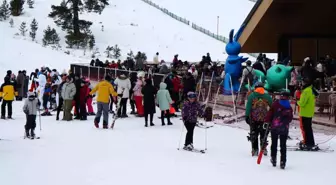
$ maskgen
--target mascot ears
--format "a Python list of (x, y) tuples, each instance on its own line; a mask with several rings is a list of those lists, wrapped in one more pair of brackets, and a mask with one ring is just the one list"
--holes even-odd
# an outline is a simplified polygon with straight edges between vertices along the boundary
[(233, 28), (230, 32), (229, 37), (229, 43), (233, 43), (233, 38), (234, 30)]
[(237, 33), (234, 35), (234, 29), (231, 30), (229, 36), (229, 43), (236, 42), (238, 42), (238, 40), (242, 33), (245, 27), (245, 25), (242, 25), (239, 29)]

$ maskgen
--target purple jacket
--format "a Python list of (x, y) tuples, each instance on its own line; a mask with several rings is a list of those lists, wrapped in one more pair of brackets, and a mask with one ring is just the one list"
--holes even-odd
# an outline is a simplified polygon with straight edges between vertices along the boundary
[(193, 102), (185, 101), (182, 110), (182, 117), (183, 121), (192, 122), (196, 123), (197, 122), (197, 118), (198, 116), (202, 116), (204, 114), (203, 107), (197, 102)]

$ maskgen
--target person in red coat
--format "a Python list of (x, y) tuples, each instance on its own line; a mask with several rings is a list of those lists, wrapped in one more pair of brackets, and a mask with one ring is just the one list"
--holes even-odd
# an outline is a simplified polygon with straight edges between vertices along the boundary
[(175, 71), (173, 73), (172, 83), (173, 85), (173, 91), (171, 97), (172, 95), (173, 102), (174, 100), (173, 106), (175, 110), (175, 111), (179, 112), (178, 107), (180, 106), (178, 106), (180, 102), (180, 100), (179, 93), (182, 88), (181, 81), (179, 77), (177, 75)]
[(82, 80), (80, 90), (80, 113), (79, 117), (80, 115), (80, 120), (87, 120), (87, 116), (86, 105), (87, 98), (89, 94), (88, 88), (89, 88), (87, 84), (86, 84), (84, 80)]

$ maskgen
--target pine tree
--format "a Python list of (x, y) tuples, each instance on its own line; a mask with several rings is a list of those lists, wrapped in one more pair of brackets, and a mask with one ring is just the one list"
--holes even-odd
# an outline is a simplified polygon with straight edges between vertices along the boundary
[(91, 51), (95, 45), (95, 38), (92, 34), (89, 41), (89, 47)]
[(8, 19), (10, 15), (10, 11), (9, 4), (8, 5), (7, 0), (4, 0), (0, 8), (0, 18), (4, 19), (2, 20), (6, 20)]
[(127, 53), (127, 59), (134, 59), (134, 54), (132, 50), (129, 51), (131, 52)]
[(25, 1), (23, 0), (11, 0), (10, 5), (10, 10), (12, 15), (15, 16), (20, 16), (22, 14), (23, 10), (23, 6)]
[(106, 55), (107, 53), (107, 58), (110, 58), (111, 56), (111, 52), (113, 49), (113, 47), (108, 46), (105, 51)]
[(116, 59), (120, 59), (119, 58), (121, 55), (121, 49), (117, 46), (119, 45), (114, 45), (116, 46), (112, 47), (112, 54), (113, 52), (112, 56)]
[(96, 12), (101, 13), (105, 7), (105, 6), (109, 5), (107, 0), (84, 0), (84, 5), (81, 0), (67, 0), (67, 2), (63, 1), (59, 6), (51, 5), (52, 11), (49, 15), (49, 17), (53, 18), (55, 23), (68, 33), (66, 36), (66, 42), (71, 48), (75, 45), (79, 46), (81, 42), (86, 38), (85, 34), (89, 29), (92, 24), (92, 22), (84, 20), (79, 18), (79, 12), (83, 10), (92, 11)]
[(54, 28), (51, 30), (51, 38), (52, 44), (57, 45), (59, 45), (60, 39), (58, 34)]
[(60, 39), (55, 29), (53, 28), (52, 30), (50, 26), (49, 25), (45, 31), (44, 29), (44, 35), (42, 40), (43, 46), (52, 45), (57, 45), (58, 47)]
[(34, 18), (31, 24), (30, 23), (31, 30), (29, 34), (30, 34), (30, 36), (34, 42), (36, 36), (36, 32), (38, 29), (38, 24), (35, 18)]
[(29, 8), (35, 8), (33, 6), (35, 2), (33, 1), (35, 0), (27, 0), (27, 2), (29, 6)]
[(22, 36), (25, 36), (25, 34), (28, 30), (26, 28), (26, 22), (22, 22), (20, 26), (19, 30)]
[(11, 18), (9, 22), (11, 28), (15, 27), (14, 26), (14, 22), (12, 18)]
[(142, 52), (141, 55), (141, 57), (145, 62), (147, 59), (146, 53)]

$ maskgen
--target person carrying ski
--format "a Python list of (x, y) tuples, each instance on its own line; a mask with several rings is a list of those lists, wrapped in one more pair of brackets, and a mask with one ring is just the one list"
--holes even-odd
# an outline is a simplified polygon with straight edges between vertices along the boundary
[(25, 138), (35, 139), (35, 133), (34, 131), (36, 127), (36, 119), (37, 111), (39, 108), (41, 103), (40, 102), (36, 97), (36, 94), (33, 92), (28, 92), (28, 98), (25, 100), (23, 108), (23, 111), (26, 115), (25, 135)]
[[(252, 146), (252, 156), (258, 156), (258, 150), (259, 152), (258, 143), (258, 138), (260, 135), (260, 146), (262, 146), (263, 145), (262, 140), (265, 134), (265, 130), (263, 127), (268, 111), (269, 108), (272, 104), (272, 100), (271, 96), (267, 93), (265, 92), (264, 85), (262, 82), (257, 82), (255, 85), (255, 90), (248, 96), (248, 100), (246, 106), (246, 110), (245, 114), (246, 118), (246, 123), (250, 125), (250, 138)], [(267, 150), (265, 150), (263, 155), (267, 155)]]
[(160, 85), (160, 89), (157, 93), (156, 99), (156, 103), (157, 103), (161, 111), (161, 118), (162, 126), (164, 126), (165, 125), (164, 118), (167, 117), (168, 123), (168, 125), (173, 125), (170, 120), (170, 114), (169, 109), (170, 111), (170, 106), (173, 102), (170, 95), (169, 91), (165, 88), (167, 88), (167, 86), (165, 83), (161, 82)]
[(193, 144), (193, 139), (194, 129), (197, 123), (197, 118), (198, 116), (202, 117), (204, 113), (202, 106), (196, 101), (197, 95), (195, 92), (188, 92), (187, 95), (188, 99), (184, 102), (182, 109), (182, 119), (187, 130), (184, 147), (183, 149), (188, 150), (192, 150), (194, 149)]
[(302, 125), (303, 129), (303, 141), (300, 142), (300, 149), (305, 150), (318, 150), (319, 148), (315, 144), (313, 131), (312, 126), (312, 119), (314, 115), (315, 111), (315, 99), (318, 95), (318, 93), (314, 90), (311, 82), (309, 78), (305, 78), (303, 82), (303, 85), (301, 94), (300, 99), (297, 103), (300, 108), (299, 111), (300, 121)]
[(111, 83), (110, 84), (111, 78), (111, 77), (107, 75), (106, 75), (104, 80), (98, 83), (90, 93), (89, 96), (90, 97), (97, 92), (98, 93), (97, 100), (97, 111), (98, 109), (96, 116), (94, 120), (94, 124), (96, 128), (99, 128), (99, 125), (100, 119), (103, 113), (103, 127), (104, 129), (108, 129), (108, 125), (109, 107), (109, 102), (110, 94), (112, 95), (114, 99), (118, 96), (117, 92), (115, 92), (115, 91)]
[(270, 124), (270, 129), (272, 142), (271, 149), (271, 162), (274, 167), (276, 166), (277, 162), (278, 139), (279, 137), (280, 139), (280, 155), (281, 153), (280, 162), (280, 166), (283, 170), (284, 169), (286, 165), (286, 143), (288, 138), (289, 128), (289, 124), (292, 122), (293, 118), (293, 110), (290, 103), (289, 99), (290, 93), (286, 91), (282, 91), (281, 94), (280, 99), (275, 101), (268, 112), (266, 119), (265, 118), (266, 123)]
[(2, 99), (1, 112), (1, 119), (7, 119), (5, 118), (6, 110), (6, 105), (8, 109), (8, 119), (12, 119), (12, 102), (13, 102), (15, 97), (18, 96), (18, 91), (17, 93), (16, 86), (10, 81), (10, 77), (6, 76), (4, 79), (4, 83), (1, 85), (0, 90), (0, 103)]

